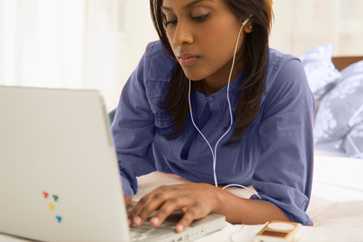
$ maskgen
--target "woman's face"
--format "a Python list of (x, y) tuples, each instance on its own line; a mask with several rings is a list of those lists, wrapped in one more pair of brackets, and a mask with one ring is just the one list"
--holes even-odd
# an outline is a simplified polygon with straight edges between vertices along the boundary
[[(164, 0), (162, 6), (162, 12), (164, 16), (164, 27), (171, 47), (186, 76), (191, 80), (200, 80), (204, 79), (209, 83), (215, 85), (215, 87), (222, 86), (227, 82), (228, 74), (230, 69), (236, 41), (242, 23), (231, 12), (223, 0)], [(244, 41), (242, 32), (240, 42)], [(249, 32), (248, 25), (244, 32)]]

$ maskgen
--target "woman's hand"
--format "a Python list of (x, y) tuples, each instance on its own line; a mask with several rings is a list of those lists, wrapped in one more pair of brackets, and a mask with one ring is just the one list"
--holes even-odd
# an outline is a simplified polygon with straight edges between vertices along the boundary
[[(126, 206), (126, 210), (128, 214), (129, 214), (132, 209), (136, 204), (137, 203), (133, 200), (132, 199), (132, 198), (128, 196), (124, 196), (124, 201)], [(129, 226), (131, 225), (131, 221), (129, 218), (128, 221)]]
[(194, 220), (204, 218), (209, 214), (216, 211), (219, 205), (218, 192), (218, 188), (208, 184), (194, 183), (187, 183), (187, 184), (164, 186), (158, 188), (143, 197), (129, 213), (129, 218), (134, 226), (138, 226), (143, 224), (145, 220), (151, 216), (150, 223), (156, 227), (160, 226), (169, 215), (176, 211), (182, 211), (183, 215), (176, 227), (177, 232), (181, 232), (193, 222)]

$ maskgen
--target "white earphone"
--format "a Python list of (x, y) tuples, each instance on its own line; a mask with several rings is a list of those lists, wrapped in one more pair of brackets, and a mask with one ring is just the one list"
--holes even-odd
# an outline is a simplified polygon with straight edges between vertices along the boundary
[[(229, 95), (230, 83), (232, 76), (235, 63), (236, 56), (238, 49), (240, 37), (243, 29), (250, 20), (251, 16), (244, 20), (239, 31), (234, 49), (234, 53), (232, 63), (231, 69), (229, 75), (227, 87), (227, 99), (229, 110), (230, 119), (230, 123), (229, 127), (226, 131), (217, 141), (213, 149), (209, 141), (208, 140), (196, 124), (194, 120), (191, 102), (191, 80), (189, 80), (188, 99), (190, 114), (193, 125), (205, 141), (207, 144), (212, 154), (213, 160), (213, 169), (214, 183), (217, 188), (218, 186), (218, 181), (216, 173), (217, 150), (219, 144), (224, 137), (229, 133), (233, 126), (233, 116), (230, 98)], [(245, 186), (238, 184), (230, 184), (223, 187), (222, 189), (233, 187), (239, 187), (247, 190), (251, 192), (261, 199), (261, 198), (256, 192), (249, 188)]]

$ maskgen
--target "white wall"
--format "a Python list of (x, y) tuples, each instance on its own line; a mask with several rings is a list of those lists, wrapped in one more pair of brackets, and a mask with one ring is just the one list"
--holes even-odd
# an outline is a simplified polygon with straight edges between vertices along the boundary
[(300, 1), (296, 0), (274, 0), (275, 18), (271, 38), (271, 46), (293, 54), (300, 55), (305, 51), (325, 43), (333, 43), (335, 46), (335, 55), (363, 55), (363, 15), (361, 11), (363, 8), (363, 0), (304, 0)]
[(122, 66), (120, 67), (121, 75), (119, 82), (115, 83), (115, 87), (110, 95), (111, 105), (108, 107), (117, 106), (119, 96), (123, 86), (132, 72), (136, 67), (148, 43), (159, 38), (158, 37), (154, 28), (151, 18), (148, 1), (144, 0), (125, 0), (125, 7), (124, 12), (125, 16), (123, 26), (123, 42), (121, 47), (122, 51)]

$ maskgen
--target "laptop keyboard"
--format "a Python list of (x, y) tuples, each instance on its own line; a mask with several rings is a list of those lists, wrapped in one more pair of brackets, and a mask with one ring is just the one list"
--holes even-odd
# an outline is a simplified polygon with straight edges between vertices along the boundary
[(166, 221), (157, 228), (152, 227), (149, 223), (145, 223), (142, 225), (138, 227), (134, 227), (130, 228), (130, 235), (131, 241), (140, 241), (148, 238), (151, 236), (159, 236), (165, 234), (165, 232), (171, 232), (169, 231), (175, 232), (175, 223), (173, 222), (168, 222)]
[(155, 228), (148, 222), (146, 222), (142, 225), (138, 227), (131, 227), (130, 230), (130, 237), (132, 242), (136, 241), (140, 241), (148, 238), (152, 236), (160, 236), (166, 233), (167, 232), (175, 232), (177, 222), (181, 219), (181, 214), (171, 214), (159, 227)]

